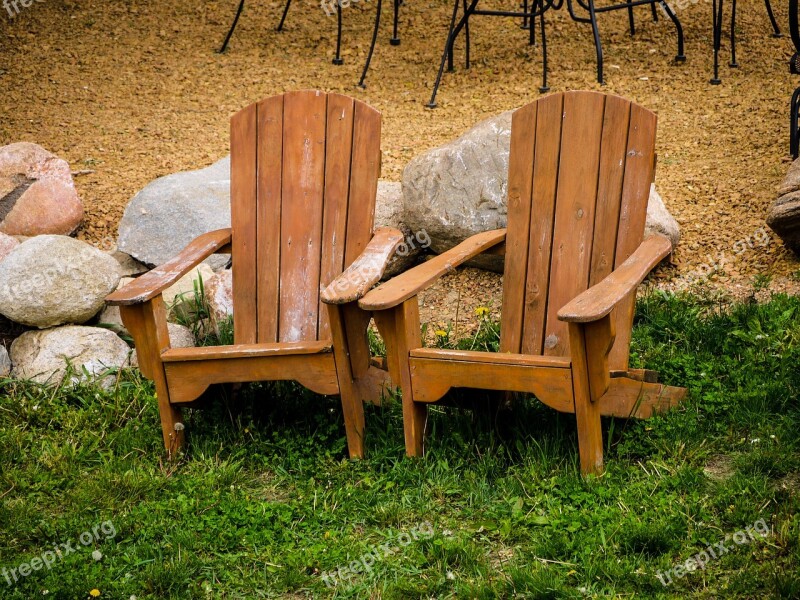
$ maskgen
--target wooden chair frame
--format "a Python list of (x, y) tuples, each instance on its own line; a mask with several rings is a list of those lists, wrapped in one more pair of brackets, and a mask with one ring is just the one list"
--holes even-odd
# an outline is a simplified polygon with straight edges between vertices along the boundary
[[(177, 256), (107, 297), (108, 303), (120, 306), (122, 320), (134, 339), (141, 373), (155, 382), (165, 448), (171, 457), (184, 443), (184, 429), (179, 406), (192, 404), (211, 384), (258, 381), (293, 380), (322, 395), (341, 394), (350, 457), (363, 456), (363, 402), (379, 403), (388, 375), (371, 361), (366, 331), (372, 314), (359, 308), (356, 302), (380, 279), (404, 236), (394, 228), (372, 228), (380, 164), (380, 113), (364, 104), (342, 95), (303, 90), (269, 98), (241, 110), (231, 121), (231, 181), (232, 227), (206, 233), (195, 239)], [(161, 293), (214, 253), (233, 254), (234, 345), (171, 349), (167, 328), (167, 312)], [(324, 310), (320, 300), (331, 302)]]
[[(628, 370), (628, 356), (636, 289), (650, 271), (671, 252), (671, 241), (658, 234), (643, 240), (646, 208), (655, 165), (655, 115), (623, 99), (593, 92), (569, 92), (550, 95), (517, 110), (513, 116), (509, 181), (509, 226), (503, 229), (477, 234), (455, 247), (373, 289), (358, 302), (361, 309), (374, 312), (375, 321), (385, 341), (391, 378), (402, 390), (406, 450), (409, 457), (423, 454), (428, 404), (439, 400), (453, 387), (529, 392), (551, 408), (576, 415), (582, 473), (596, 473), (603, 471), (601, 416), (646, 418), (678, 403), (686, 390), (657, 384), (650, 372)], [(417, 295), (446, 273), (483, 252), (506, 254), (500, 353), (422, 348)]]

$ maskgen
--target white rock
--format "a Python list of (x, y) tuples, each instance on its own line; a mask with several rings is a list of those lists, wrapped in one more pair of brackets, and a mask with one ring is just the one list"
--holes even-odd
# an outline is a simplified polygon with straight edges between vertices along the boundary
[(173, 323), (168, 323), (168, 330), (171, 348), (181, 348), (194, 347), (196, 344), (192, 330), (185, 326)]
[(205, 284), (205, 292), (210, 314), (215, 329), (218, 333), (218, 324), (233, 314), (234, 309), (233, 305), (232, 288), (232, 269), (225, 269), (214, 274)]
[(102, 386), (109, 389), (116, 379), (113, 373), (101, 378), (101, 374), (109, 368), (129, 367), (131, 351), (127, 344), (113, 332), (102, 328), (79, 326), (65, 326), (39, 331), (29, 331), (24, 333), (11, 344), (11, 357), (13, 365), (12, 376), (16, 378), (30, 380), (49, 385), (59, 385), (70, 372), (70, 384), (82, 381), (96, 381)]
[(120, 279), (118, 263), (107, 254), (85, 243), (66, 236), (44, 235), (29, 239), (15, 248), (0, 264), (0, 313), (13, 321), (33, 327), (44, 328), (70, 323), (84, 323), (96, 315), (103, 306), (105, 297), (115, 289)]
[(203, 263), (193, 269), (164, 291), (162, 295), (165, 303), (169, 306), (173, 305), (177, 299), (188, 300), (194, 299), (195, 283), (198, 279), (202, 279), (204, 288), (207, 282), (215, 273), (209, 265)]
[[(196, 344), (194, 336), (192, 332), (188, 327), (174, 323), (167, 323), (171, 347), (175, 348), (194, 347)], [(118, 306), (107, 306), (98, 319), (98, 324), (109, 326), (108, 329), (120, 335), (130, 335), (128, 331), (123, 324)]]
[(0, 343), (0, 377), (7, 377), (10, 373), (12, 368), (12, 364), (7, 349)]
[(674, 249), (680, 240), (680, 229), (678, 223), (666, 208), (660, 195), (655, 189), (655, 185), (651, 185), (650, 193), (647, 210), (647, 215), (645, 229), (645, 237), (654, 233), (658, 233), (669, 238)]

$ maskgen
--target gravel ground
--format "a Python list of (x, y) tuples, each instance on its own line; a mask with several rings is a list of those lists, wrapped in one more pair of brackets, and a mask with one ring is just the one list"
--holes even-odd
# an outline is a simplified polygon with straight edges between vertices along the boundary
[[(426, 109), (451, 9), (448, 2), (409, 0), (401, 7), (401, 46), (389, 46), (389, 2), (366, 91), (355, 86), (368, 46), (375, 3), (369, 0), (344, 8), (344, 66), (332, 66), (336, 21), (311, 0), (295, 0), (283, 33), (274, 31), (283, 5), (277, 1), (248, 2), (227, 54), (215, 54), (235, 11), (236, 1), (147, 3), (142, 0), (47, 0), (31, 4), (12, 19), (0, 14), (0, 143), (33, 140), (71, 162), (88, 215), (79, 237), (101, 246), (112, 246), (124, 206), (149, 180), (175, 171), (206, 166), (228, 152), (228, 118), (247, 103), (284, 90), (313, 87), (352, 94), (383, 111), (384, 178), (398, 180), (406, 162), (416, 154), (452, 139), (482, 119), (539, 97), (540, 48), (526, 45), (526, 35), (512, 19), (475, 18), (472, 28), (473, 67), (466, 72), (457, 46), (457, 73), (445, 75), (436, 111)], [(762, 1), (739, 1), (737, 47), (740, 69), (727, 68), (728, 41), (724, 41), (721, 86), (708, 85), (711, 69), (711, 2), (676, 2), (686, 36), (686, 64), (674, 65), (675, 35), (669, 20), (651, 21), (648, 8), (637, 8), (637, 34), (629, 36), (625, 11), (601, 15), (600, 24), (606, 59), (606, 86), (597, 85), (590, 27), (570, 21), (565, 10), (547, 16), (551, 89), (601, 89), (634, 99), (659, 113), (657, 188), (682, 227), (683, 238), (670, 265), (656, 274), (657, 285), (677, 289), (700, 289), (737, 298), (752, 294), (754, 277), (766, 290), (797, 291), (798, 260), (765, 228), (764, 217), (788, 165), (788, 102), (796, 81), (788, 74), (789, 39), (773, 39)], [(424, 302), (423, 320), (439, 305), (459, 306), (459, 316), (474, 322), (475, 305), (500, 306), (499, 277), (472, 269), (461, 271), (436, 287)], [(514, 1), (486, 0), (485, 8), (512, 8)], [(783, 28), (788, 29), (785, 4), (773, 4)]]

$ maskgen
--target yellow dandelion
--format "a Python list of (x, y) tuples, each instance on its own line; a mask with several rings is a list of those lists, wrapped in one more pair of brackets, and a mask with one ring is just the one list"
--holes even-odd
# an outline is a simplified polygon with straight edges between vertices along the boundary
[(448, 335), (446, 331), (439, 329), (434, 332), (436, 336), (442, 338), (447, 337), (447, 335)]
[(100, 596), (101, 594), (100, 590), (96, 588), (94, 588), (89, 592), (90, 596), (95, 597), (95, 598)]
[(475, 309), (475, 314), (480, 317), (483, 317), (489, 314), (489, 308), (484, 306), (480, 306)]

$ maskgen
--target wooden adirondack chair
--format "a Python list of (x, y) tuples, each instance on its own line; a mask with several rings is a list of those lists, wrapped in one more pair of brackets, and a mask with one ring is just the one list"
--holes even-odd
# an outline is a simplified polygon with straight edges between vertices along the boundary
[[(380, 277), (404, 235), (393, 228), (379, 228), (373, 237), (373, 220), (380, 165), (380, 114), (367, 105), (343, 95), (304, 90), (271, 97), (247, 107), (231, 118), (231, 197), (232, 227), (203, 234), (171, 261), (147, 273), (108, 297), (108, 303), (120, 305), (123, 321), (134, 338), (141, 372), (155, 381), (165, 446), (170, 454), (183, 444), (183, 426), (177, 405), (193, 402), (213, 383), (273, 380), (294, 380), (320, 394), (342, 394), (349, 450), (352, 457), (363, 455), (363, 401), (378, 402), (386, 373), (371, 365), (366, 332), (370, 317), (355, 303)], [(233, 268), (234, 344), (229, 346), (170, 349), (162, 292), (210, 255), (231, 252)], [(344, 294), (348, 299), (321, 311), (320, 290), (332, 282), (331, 295)], [(333, 281), (350, 264), (344, 279)]]
[[(503, 390), (533, 393), (541, 402), (560, 411), (576, 414), (582, 472), (595, 474), (603, 470), (601, 415), (645, 418), (680, 401), (686, 390), (654, 384), (650, 373), (627, 371), (636, 288), (652, 268), (671, 252), (670, 240), (658, 235), (643, 239), (650, 185), (654, 178), (656, 115), (620, 97), (592, 92), (569, 92), (550, 95), (514, 111), (512, 125), (508, 191), (508, 228), (478, 234), (433, 259), (390, 280), (363, 296), (358, 306), (372, 312), (386, 344), (391, 379), (402, 387), (406, 449), (411, 456), (422, 454), (427, 404), (441, 399), (451, 387)], [(443, 274), (482, 252), (505, 253), (500, 354), (421, 347), (417, 294)]]

